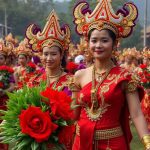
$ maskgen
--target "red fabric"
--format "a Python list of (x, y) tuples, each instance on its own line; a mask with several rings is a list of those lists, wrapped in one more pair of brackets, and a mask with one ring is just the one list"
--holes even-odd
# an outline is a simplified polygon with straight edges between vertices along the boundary
[[(46, 81), (47, 77), (46, 76), (46, 72), (32, 81), (34, 82), (33, 85), (33, 86), (37, 86), (41, 83), (39, 82)], [(61, 86), (63, 82), (67, 81), (67, 79), (71, 76), (73, 76), (69, 73), (66, 74), (60, 77), (59, 81), (56, 87), (60, 86), (60, 84)], [(49, 86), (51, 87), (54, 83), (53, 83)]]
[(149, 131), (150, 131), (150, 95), (149, 95), (145, 93), (145, 95), (141, 103), (141, 106), (142, 110), (147, 122)]
[[(99, 121), (90, 121), (90, 120), (87, 115), (85, 110), (82, 106), (81, 111), (80, 117), (77, 123), (80, 127), (80, 137), (77, 136), (74, 143), (73, 150), (93, 150), (93, 138), (94, 130), (106, 129), (110, 129), (115, 127), (122, 126), (123, 132), (124, 132), (124, 136), (119, 137), (108, 140), (110, 141), (110, 148), (114, 150), (129, 150), (129, 144), (131, 140), (131, 134), (129, 126), (129, 114), (126, 100), (124, 92), (121, 87), (122, 83), (126, 81), (128, 82), (131, 80), (131, 76), (126, 70), (119, 67), (114, 67), (110, 72), (108, 76), (99, 88), (97, 93), (100, 93), (102, 88), (105, 84), (105, 89), (105, 93), (103, 93), (104, 99), (105, 104), (108, 104), (107, 110), (102, 114), (102, 116)], [(92, 83), (90, 82), (82, 88), (80, 94), (83, 94), (83, 97), (79, 102), (82, 100), (82, 103), (85, 103), (91, 106), (91, 91)], [(108, 143), (104, 140), (101, 141), (100, 140), (98, 146), (100, 150), (106, 149)], [(97, 94), (99, 104), (103, 103), (102, 102), (100, 95), (101, 94)], [(107, 86), (106, 85), (110, 85), (106, 88)], [(142, 91), (142, 89), (138, 89), (140, 90)]]

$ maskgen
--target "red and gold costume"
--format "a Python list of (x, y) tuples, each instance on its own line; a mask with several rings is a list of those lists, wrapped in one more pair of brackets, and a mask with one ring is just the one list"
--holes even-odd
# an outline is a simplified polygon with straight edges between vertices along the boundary
[[(143, 86), (145, 89), (145, 95), (141, 103), (141, 107), (145, 117), (148, 124), (148, 128), (150, 132), (150, 66), (147, 62), (147, 64), (144, 64), (140, 65), (141, 71), (139, 74), (139, 75), (141, 78), (141, 82)], [(144, 48), (143, 52), (142, 50), (143, 59), (147, 59), (147, 61), (150, 57), (150, 50), (149, 50), (145, 48)]]
[[(148, 124), (148, 128), (150, 132), (150, 89), (149, 92), (146, 92), (144, 97), (141, 103), (141, 107), (144, 115)], [(148, 91), (148, 90), (147, 89), (147, 91)]]
[(27, 64), (29, 60), (29, 57), (32, 56), (31, 50), (30, 50), (27, 39), (25, 38), (24, 40), (20, 42), (18, 47), (16, 48), (15, 48), (14, 52), (17, 57), (20, 55), (24, 55), (26, 58), (26, 64), (23, 66), (20, 65), (14, 68), (16, 77), (17, 78), (16, 80), (17, 84), (16, 88), (17, 86), (17, 89), (20, 89), (21, 88), (28, 83), (30, 77), (31, 79), (32, 75), (33, 74), (29, 74), (27, 71), (27, 67), (30, 65)]
[[(50, 48), (54, 46), (58, 47), (62, 50), (62, 54), (69, 48), (70, 38), (70, 30), (68, 26), (66, 24), (62, 29), (60, 26), (58, 20), (59, 20), (55, 11), (53, 10), (49, 15), (47, 19), (47, 22), (42, 32), (35, 26), (37, 25), (32, 24), (27, 28), (26, 35), (33, 51), (34, 52), (42, 52), (42, 51), (44, 47), (48, 47)], [(71, 75), (66, 73), (65, 74), (63, 70), (61, 70), (61, 74), (59, 75), (57, 80), (51, 83), (50, 84), (50, 79), (51, 79), (48, 73), (48, 69), (46, 67), (46, 72), (40, 76), (34, 76), (36, 77), (32, 79), (30, 86), (35, 86), (39, 84), (40, 82), (45, 81), (46, 81), (47, 85), (56, 90), (60, 91), (64, 91), (69, 95), (71, 95), (71, 91), (69, 91), (68, 86), (68, 82), (71, 77)], [(63, 136), (68, 136), (68, 141), (64, 141), (63, 144), (66, 146), (67, 150), (71, 150), (72, 138), (74, 126), (72, 126), (68, 134), (67, 134)]]
[[(126, 97), (125, 92), (134, 92), (137, 88), (137, 81), (133, 78), (131, 74), (124, 69), (119, 67), (115, 67), (110, 70), (104, 75), (103, 75), (101, 80), (97, 81), (95, 78), (95, 72), (93, 66), (92, 82), (90, 82), (83, 87), (79, 93), (79, 96), (77, 102), (77, 106), (80, 105), (81, 112), (77, 124), (75, 141), (73, 146), (73, 150), (129, 150), (129, 143), (131, 140), (131, 135), (129, 127), (129, 116)], [(103, 30), (111, 30), (116, 36), (117, 42), (122, 38), (128, 37), (131, 33), (135, 25), (135, 21), (138, 14), (136, 6), (132, 3), (127, 3), (115, 14), (111, 5), (111, 1), (105, 0), (98, 0), (97, 6), (93, 11), (89, 10), (89, 5), (85, 1), (81, 2), (75, 6), (74, 10), (74, 14), (76, 27), (76, 31), (87, 38), (89, 34), (92, 29)], [(124, 88), (122, 88), (125, 82), (128, 85)], [(141, 92), (140, 96), (143, 97), (143, 92)]]
[[(14, 81), (13, 72), (14, 72), (12, 68), (5, 65), (1, 66), (0, 67), (0, 89), (5, 90), (8, 88), (9, 88), (10, 84), (9, 86), (10, 83), (14, 83)], [(3, 40), (0, 40), (0, 55), (3, 55), (5, 58), (5, 60), (10, 53), (11, 53), (12, 49), (12, 47), (10, 45), (11, 43), (6, 42), (6, 45), (5, 45)], [(6, 110), (6, 102), (8, 98), (6, 94), (1, 95), (0, 93), (0, 109), (2, 109)]]
[[(83, 149), (92, 150), (101, 150), (109, 148), (113, 150), (129, 150), (129, 143), (131, 140), (131, 133), (129, 127), (129, 116), (125, 94), (121, 86), (123, 82), (127, 82), (128, 84), (133, 83), (134, 83), (134, 79), (130, 73), (126, 70), (122, 68), (118, 67), (113, 67), (115, 68), (112, 68), (108, 76), (107, 77), (99, 87), (98, 90), (97, 94), (99, 106), (98, 110), (99, 109), (100, 110), (98, 114), (92, 114), (90, 109), (92, 104), (91, 101), (91, 94), (92, 82), (90, 82), (82, 88), (82, 89), (79, 94), (78, 103), (80, 105), (82, 105), (81, 111), (80, 118), (77, 122), (77, 127), (75, 140), (73, 148), (73, 150), (85, 150)], [(142, 98), (143, 94), (143, 92), (140, 87), (139, 89), (138, 87), (140, 94), (140, 98)], [(102, 135), (98, 133), (103, 132), (103, 135)], [(97, 80), (95, 84), (98, 84)]]
[[(0, 66), (0, 110), (4, 110), (8, 109), (6, 107), (6, 103), (8, 99), (8, 97), (5, 92), (5, 89), (7, 92), (7, 90), (10, 86), (10, 84), (14, 83), (14, 79), (13, 75), (14, 71), (11, 67), (4, 65), (2, 66)], [(6, 40), (6, 44), (5, 45), (4, 40), (0, 40), (0, 55), (3, 55), (5, 58), (6, 59), (11, 53), (13, 46), (12, 48), (12, 43), (7, 41)], [(0, 143), (0, 149), (3, 150), (8, 150), (8, 146), (9, 145), (5, 144)], [(0, 120), (0, 124), (2, 121), (3, 120)]]

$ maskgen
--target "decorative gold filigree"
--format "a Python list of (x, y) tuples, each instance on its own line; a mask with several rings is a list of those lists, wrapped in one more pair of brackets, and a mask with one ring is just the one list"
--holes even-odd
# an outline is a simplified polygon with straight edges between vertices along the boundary
[[(124, 9), (118, 12), (120, 13), (115, 13), (112, 7), (111, 2), (110, 0), (99, 0), (96, 7), (95, 8), (92, 13), (90, 13), (89, 6), (87, 2), (81, 2), (75, 7), (74, 12), (75, 21), (77, 32), (80, 34), (85, 35), (87, 36), (90, 30), (95, 28), (99, 30), (105, 29), (109, 29), (113, 31), (116, 34), (117, 38), (122, 38), (129, 36), (132, 31), (132, 29), (135, 25), (135, 21), (137, 17), (138, 13), (137, 9), (135, 5), (131, 3), (126, 3), (123, 8)], [(127, 8), (128, 6), (128, 12), (127, 10), (126, 6)]]
[[(40, 32), (40, 30), (36, 25), (32, 24), (28, 27), (26, 31), (26, 35), (29, 40), (29, 44), (31, 45), (33, 50), (36, 52), (42, 51), (42, 47), (43, 48), (47, 46), (48, 47), (57, 46), (61, 48), (63, 50), (67, 50), (69, 48), (70, 38), (70, 30), (68, 26), (66, 24), (62, 29), (60, 26), (58, 20), (59, 22), (59, 19), (55, 11), (53, 10), (49, 15), (47, 19), (46, 25), (45, 26), (42, 32)], [(36, 31), (36, 35), (35, 33)]]

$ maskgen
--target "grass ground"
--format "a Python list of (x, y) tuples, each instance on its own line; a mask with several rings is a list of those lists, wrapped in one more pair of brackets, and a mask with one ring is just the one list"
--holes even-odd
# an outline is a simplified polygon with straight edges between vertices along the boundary
[(131, 150), (144, 150), (144, 148), (137, 134), (137, 132), (134, 126), (132, 125), (131, 124), (131, 129), (133, 137), (131, 144)]

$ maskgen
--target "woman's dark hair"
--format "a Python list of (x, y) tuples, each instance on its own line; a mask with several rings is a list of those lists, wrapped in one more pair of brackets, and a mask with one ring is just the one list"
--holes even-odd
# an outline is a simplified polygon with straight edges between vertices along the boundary
[(4, 56), (5, 60), (7, 59), (7, 55), (3, 54), (0, 55)]
[[(108, 29), (102, 29), (108, 31), (109, 36), (110, 36), (113, 41), (113, 45), (114, 44), (116, 40), (116, 36), (114, 32)], [(96, 28), (94, 28), (90, 30), (88, 34), (88, 39), (89, 41), (92, 33), (95, 29)]]
[[(66, 63), (67, 65), (66, 60), (66, 51), (64, 51), (63, 56), (61, 63), (61, 65), (64, 70), (65, 72), (66, 70)], [(60, 47), (59, 50), (60, 54), (62, 54), (62, 49)]]

